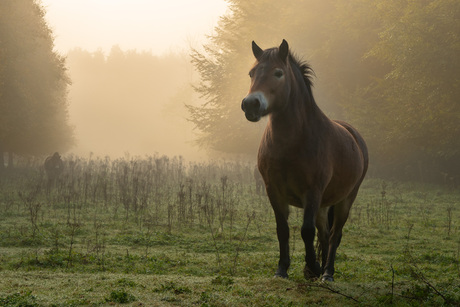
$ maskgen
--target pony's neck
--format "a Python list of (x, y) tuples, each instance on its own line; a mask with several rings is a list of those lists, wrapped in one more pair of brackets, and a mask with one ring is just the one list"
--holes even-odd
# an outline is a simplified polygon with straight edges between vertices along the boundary
[(273, 128), (273, 132), (279, 131), (286, 135), (286, 133), (295, 138), (300, 138), (304, 140), (310, 136), (315, 135), (317, 130), (323, 128), (328, 119), (317, 105), (313, 96), (310, 84), (306, 84), (300, 71), (297, 67), (292, 67), (293, 73), (293, 80), (290, 94), (286, 102), (286, 107), (278, 112), (271, 114), (269, 120)]

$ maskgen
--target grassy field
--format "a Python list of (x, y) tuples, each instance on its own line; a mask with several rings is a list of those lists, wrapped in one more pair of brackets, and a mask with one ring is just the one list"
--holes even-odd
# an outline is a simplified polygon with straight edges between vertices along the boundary
[(172, 306), (299, 306), (312, 305), (419, 306), (460, 305), (460, 191), (447, 187), (366, 179), (346, 225), (336, 264), (335, 282), (306, 281), (303, 277), (304, 253), (300, 235), (301, 211), (292, 207), (290, 219), (292, 262), (288, 280), (273, 277), (278, 262), (278, 247), (273, 213), (266, 197), (256, 193), (252, 175), (253, 165), (231, 162), (186, 163), (180, 158), (155, 156), (147, 158), (127, 158), (118, 160), (67, 158), (65, 171), (57, 182), (48, 182), (40, 167), (21, 168), (0, 177), (0, 306), (68, 306), (91, 305)]

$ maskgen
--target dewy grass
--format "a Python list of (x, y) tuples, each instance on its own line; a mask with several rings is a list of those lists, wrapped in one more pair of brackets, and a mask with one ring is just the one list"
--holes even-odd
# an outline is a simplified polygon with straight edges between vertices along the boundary
[(289, 280), (273, 279), (278, 253), (274, 216), (266, 196), (257, 195), (252, 175), (253, 165), (233, 162), (186, 164), (182, 159), (156, 156), (143, 159), (84, 159), (76, 157), (68, 159), (64, 173), (52, 189), (45, 189), (46, 179), (39, 175), (39, 167), (21, 170), (21, 175), (0, 178), (0, 301), (17, 307), (20, 302), (38, 306), (61, 305), (96, 305), (129, 303), (151, 305), (267, 306), (302, 306), (312, 304), (347, 305), (417, 305), (459, 305), (460, 293), (460, 227), (460, 192), (439, 186), (385, 182), (375, 179), (366, 180), (352, 209), (337, 256), (336, 282), (327, 285), (303, 279), (304, 250), (300, 232), (302, 211), (291, 207), (291, 249), (292, 261)]

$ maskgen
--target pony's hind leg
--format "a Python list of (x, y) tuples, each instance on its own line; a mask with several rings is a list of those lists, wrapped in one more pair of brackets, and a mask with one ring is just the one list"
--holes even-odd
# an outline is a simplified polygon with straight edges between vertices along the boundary
[(321, 268), (323, 274), (326, 265), (328, 253), (329, 246), (330, 228), (329, 219), (330, 215), (329, 208), (319, 208), (316, 219), (316, 227), (318, 232), (318, 236), (321, 259)]
[(342, 232), (344, 225), (347, 220), (351, 206), (357, 194), (350, 196), (346, 199), (336, 205), (330, 209), (334, 210), (333, 218), (333, 222), (330, 234), (328, 255), (322, 278), (323, 281), (332, 281), (335, 279), (333, 277), (335, 270), (334, 266), (336, 254), (337, 249), (340, 244), (342, 236)]

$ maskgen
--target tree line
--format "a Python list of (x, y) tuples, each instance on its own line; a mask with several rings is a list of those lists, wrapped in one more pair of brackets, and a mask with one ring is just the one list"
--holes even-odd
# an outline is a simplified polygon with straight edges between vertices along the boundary
[(312, 65), (316, 73), (314, 94), (319, 105), (331, 118), (347, 120), (361, 132), (367, 141), (371, 157), (371, 174), (404, 178), (460, 179), (460, 78), (460, 2), (455, 0), (380, 0), (376, 1), (354, 0), (297, 0), (286, 2), (271, 0), (258, 0), (252, 1), (230, 0), (230, 12), (223, 16), (203, 51), (193, 50), (192, 61), (201, 78), (195, 89), (206, 100), (202, 105), (189, 107), (190, 118), (201, 133), (197, 141), (199, 145), (221, 151), (256, 155), (264, 123), (260, 125), (246, 122), (239, 106), (249, 87), (248, 72), (254, 60), (250, 47), (252, 39), (265, 48), (278, 46), (283, 38), (287, 39), (292, 49)]
[(185, 119), (184, 103), (192, 97), (190, 83), (193, 76), (193, 69), (185, 54), (168, 54), (157, 56), (149, 52), (133, 50), (125, 51), (115, 45), (106, 55), (103, 51), (90, 52), (76, 47), (64, 56), (55, 51), (53, 33), (45, 19), (46, 11), (39, 0), (6, 0), (0, 2), (0, 170), (13, 165), (13, 156), (26, 157), (49, 155), (56, 151), (67, 152), (71, 149), (79, 154), (120, 155), (127, 152), (135, 155), (152, 154), (156, 152), (172, 155), (191, 154), (192, 127)]

